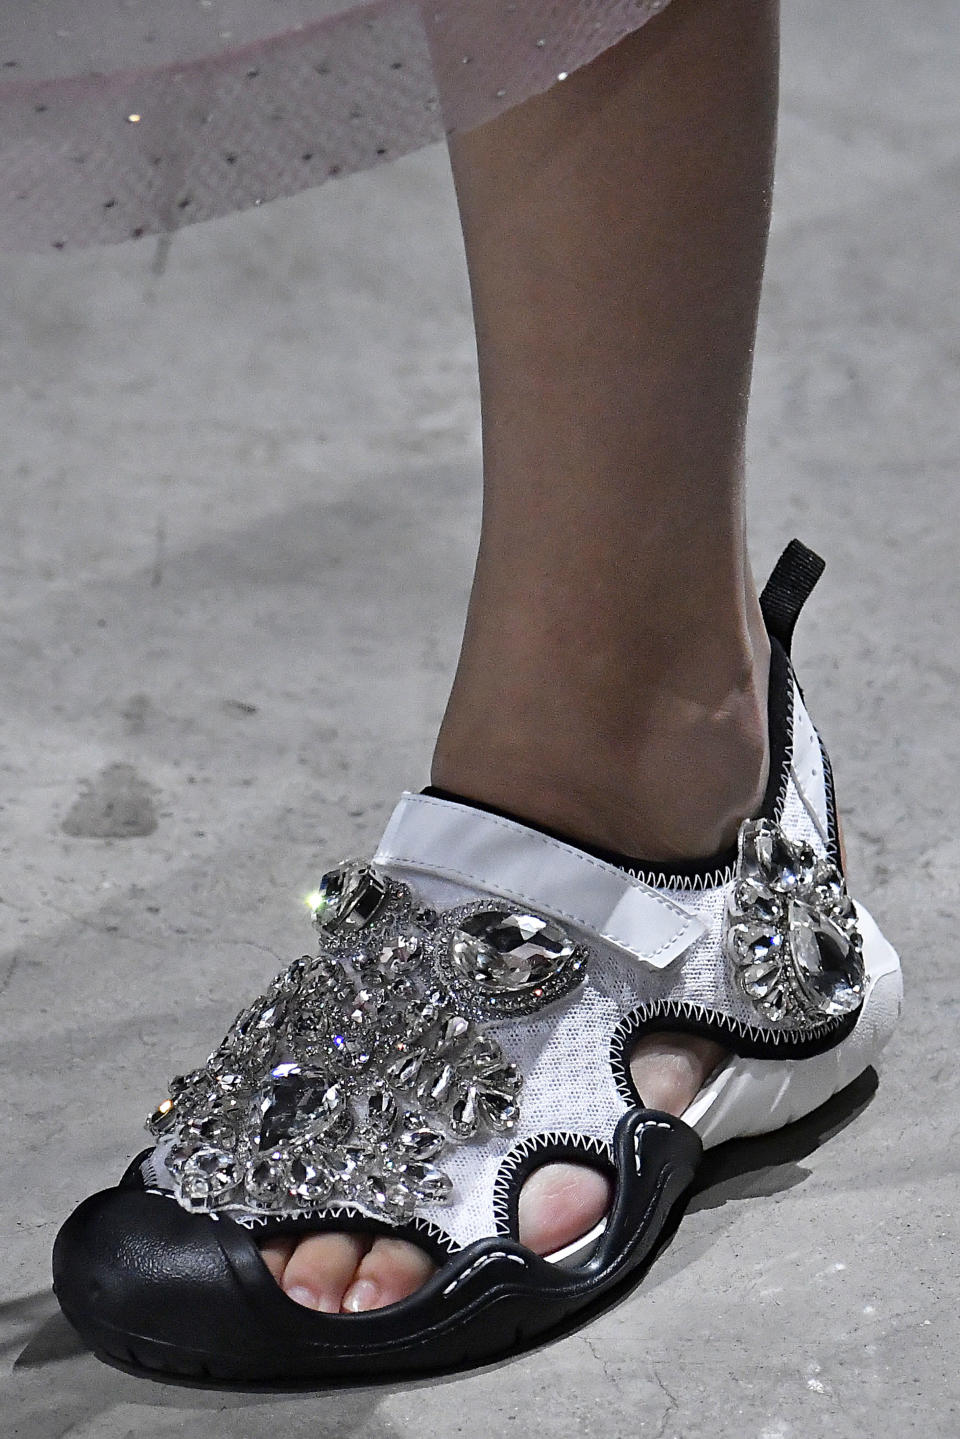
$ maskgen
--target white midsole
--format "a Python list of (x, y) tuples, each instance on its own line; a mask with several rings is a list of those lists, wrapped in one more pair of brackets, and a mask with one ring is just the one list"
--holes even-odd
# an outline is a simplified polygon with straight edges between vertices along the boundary
[[(855, 1028), (842, 1042), (824, 1053), (807, 1059), (750, 1059), (734, 1056), (711, 1076), (681, 1117), (699, 1134), (706, 1149), (731, 1139), (766, 1134), (809, 1114), (863, 1073), (878, 1057), (890, 1037), (900, 1012), (903, 988), (899, 957), (863, 905), (856, 906), (863, 943), (866, 996)], [(573, 1243), (545, 1257), (551, 1262), (569, 1268), (586, 1262), (595, 1251), (606, 1224), (605, 1219)]]

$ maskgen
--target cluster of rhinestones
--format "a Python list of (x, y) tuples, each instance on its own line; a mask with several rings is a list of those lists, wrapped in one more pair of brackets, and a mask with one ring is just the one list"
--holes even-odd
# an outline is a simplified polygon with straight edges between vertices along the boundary
[(862, 946), (855, 910), (839, 870), (805, 843), (792, 843), (777, 825), (766, 820), (746, 821), (740, 832), (738, 873), (729, 899), (725, 942), (740, 988), (766, 1020), (791, 1026), (807, 1026), (855, 1012), (863, 1000), (864, 972)]
[(320, 955), (296, 960), (240, 1015), (202, 1068), (178, 1078), (148, 1124), (179, 1201), (188, 1209), (251, 1215), (294, 1214), (350, 1205), (398, 1223), (411, 1217), (419, 1206), (446, 1202), (452, 1182), (435, 1162), (448, 1147), (490, 1134), (508, 1134), (517, 1126), (522, 1077), (491, 1036), (477, 1029), (478, 1019), (533, 1012), (581, 982), (585, 954), (550, 920), (491, 904), (469, 905), (440, 914), (419, 904), (410, 889), (360, 861), (350, 861), (326, 874), (311, 901), (321, 940)]

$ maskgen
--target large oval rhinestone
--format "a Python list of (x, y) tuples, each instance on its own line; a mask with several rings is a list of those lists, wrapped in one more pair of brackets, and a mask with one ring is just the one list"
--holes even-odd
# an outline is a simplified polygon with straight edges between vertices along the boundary
[(370, 866), (359, 861), (348, 861), (323, 874), (317, 893), (311, 899), (315, 922), (322, 929), (345, 928), (352, 929), (362, 927), (375, 917), (386, 899), (388, 888), (386, 881)]
[(864, 972), (859, 950), (846, 931), (826, 917), (819, 915), (802, 905), (793, 904), (790, 913), (789, 945), (796, 978), (806, 1000), (815, 1011), (826, 1016), (838, 1016), (852, 1013), (862, 1003)]
[(259, 1122), (258, 1147), (262, 1152), (290, 1138), (300, 1139), (327, 1134), (346, 1112), (346, 1102), (340, 1088), (329, 1074), (292, 1063), (285, 1063), (275, 1067), (254, 1100), (255, 1115)]
[(487, 993), (523, 993), (534, 990), (559, 971), (574, 955), (574, 945), (559, 926), (536, 915), (511, 913), (497, 910), (484, 910), (463, 919), (450, 940), (450, 961), (455, 972), (464, 981)]

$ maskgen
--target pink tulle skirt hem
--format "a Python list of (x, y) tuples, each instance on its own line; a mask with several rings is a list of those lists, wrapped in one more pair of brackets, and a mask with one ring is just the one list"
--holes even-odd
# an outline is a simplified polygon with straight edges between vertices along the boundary
[(21, 250), (110, 242), (172, 230), (264, 202), (390, 160), (454, 131), (471, 128), (556, 83), (665, 9), (668, 0), (401, 0), (104, 0), (50, 0), (28, 4), (7, 0), (0, 14), (0, 249)]

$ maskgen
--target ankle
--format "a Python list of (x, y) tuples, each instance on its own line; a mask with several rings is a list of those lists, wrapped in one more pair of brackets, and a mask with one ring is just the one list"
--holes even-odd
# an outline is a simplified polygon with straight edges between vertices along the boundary
[(437, 740), (431, 783), (585, 842), (649, 860), (676, 860), (712, 855), (734, 842), (740, 821), (759, 810), (767, 783), (769, 756), (767, 711), (770, 650), (765, 628), (750, 622), (747, 650), (731, 651), (725, 674), (714, 649), (708, 672), (698, 665), (696, 653), (673, 654), (667, 664), (651, 664), (642, 682), (633, 689), (628, 714), (619, 694), (605, 710), (596, 691), (556, 687), (552, 702), (502, 673), (497, 703), (470, 703), (469, 691), (455, 692)]

